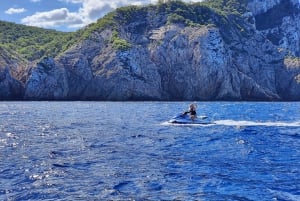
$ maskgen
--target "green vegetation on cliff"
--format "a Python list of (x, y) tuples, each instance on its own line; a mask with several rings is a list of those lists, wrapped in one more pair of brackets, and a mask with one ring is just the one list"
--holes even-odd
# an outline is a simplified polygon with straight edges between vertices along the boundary
[[(213, 24), (218, 25), (223, 23), (225, 27), (228, 26), (228, 22), (227, 18), (235, 16), (235, 18), (241, 17), (241, 14), (246, 11), (246, 4), (247, 0), (208, 0), (196, 3), (188, 3), (178, 0), (160, 0), (156, 5), (138, 6), (128, 6), (119, 8), (100, 19), (95, 23), (91, 24), (81, 31), (81, 33), (86, 39), (92, 32), (101, 30), (104, 28), (110, 27), (118, 32), (122, 30), (119, 29), (132, 23), (136, 24), (134, 28), (130, 27), (133, 30), (126, 30), (135, 33), (141, 33), (150, 28), (158, 28), (153, 26), (160, 26), (165, 24), (180, 23), (190, 26), (207, 25)], [(160, 20), (156, 20), (156, 24), (150, 23), (149, 20), (153, 20), (156, 16)]]
[(0, 46), (4, 48), (9, 50), (14, 51), (26, 59), (31, 61), (39, 59), (45, 56), (55, 56), (61, 52), (67, 49), (70, 45), (74, 43), (76, 39), (76, 33), (68, 33), (45, 29), (40, 28), (21, 25), (16, 24), (7, 22), (0, 21)]
[[(228, 20), (228, 16), (236, 16), (235, 21), (241, 13), (245, 11), (246, 0), (208, 0), (198, 3), (187, 3), (177, 0), (159, 1), (156, 5), (140, 6), (130, 6), (119, 8), (103, 17), (97, 21), (78, 31), (70, 33), (21, 25), (0, 21), (0, 46), (5, 49), (16, 53), (27, 60), (32, 61), (38, 60), (44, 57), (54, 57), (63, 52), (79, 41), (89, 38), (93, 32), (98, 32), (109, 27), (114, 31), (112, 37), (111, 41), (114, 47), (119, 50), (124, 50), (130, 48), (131, 44), (127, 39), (121, 37), (121, 32), (125, 30), (135, 34), (142, 34), (150, 29), (157, 28), (165, 24), (180, 23), (190, 26), (194, 26), (209, 25), (213, 24), (228, 29), (230, 23), (235, 22), (232, 19)], [(160, 18), (153, 24), (146, 20), (155, 18)], [(134, 26), (128, 27), (133, 22)], [(150, 12), (152, 16), (148, 16)]]
[(101, 31), (101, 30), (110, 26), (114, 27), (115, 25), (114, 19), (115, 15), (115, 12), (110, 12), (112, 13), (109, 13), (102, 18), (98, 19), (96, 23), (92, 23), (88, 25), (88, 26), (81, 30), (77, 31), (77, 35), (78, 35), (80, 39), (85, 39), (89, 37), (94, 31)]
[(216, 9), (220, 12), (224, 12), (228, 14), (240, 14), (245, 12), (246, 10), (246, 8), (247, 0), (206, 0), (201, 4), (209, 6), (211, 8)]
[(126, 50), (130, 48), (131, 46), (131, 44), (127, 41), (119, 37), (117, 31), (114, 31), (113, 34), (111, 42), (112, 42), (113, 48), (117, 49), (118, 50)]

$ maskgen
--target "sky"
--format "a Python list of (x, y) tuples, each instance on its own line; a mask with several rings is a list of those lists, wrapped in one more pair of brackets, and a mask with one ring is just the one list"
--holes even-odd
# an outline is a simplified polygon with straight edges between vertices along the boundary
[[(102, 17), (109, 12), (121, 6), (134, 5), (140, 5), (155, 4), (158, 0), (1, 0), (0, 11), (0, 20), (21, 24), (63, 31), (75, 31), (93, 22)], [(199, 2), (203, 0), (182, 0), (188, 2)]]

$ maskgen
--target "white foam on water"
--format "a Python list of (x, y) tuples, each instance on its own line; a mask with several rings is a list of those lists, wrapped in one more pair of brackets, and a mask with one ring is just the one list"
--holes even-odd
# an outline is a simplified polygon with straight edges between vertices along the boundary
[(279, 198), (285, 200), (294, 201), (298, 201), (300, 200), (300, 196), (299, 195), (295, 195), (288, 192), (278, 191), (269, 189), (270, 192), (273, 193), (276, 198), (275, 197), (276, 201), (278, 197)]
[(251, 121), (245, 121), (227, 120), (219, 120), (213, 122), (217, 125), (234, 126), (264, 126), (281, 127), (300, 127), (300, 121), (292, 122), (273, 122), (267, 121), (269, 122)]
[(177, 123), (163, 122), (159, 125), (168, 126), (191, 126), (200, 127), (204, 127), (216, 125), (214, 122), (209, 123), (197, 124), (193, 123), (195, 124), (190, 123), (192, 124), (186, 123), (183, 124)]
[(168, 122), (163, 122), (159, 125), (168, 126), (193, 126), (200, 127), (215, 126), (219, 125), (228, 126), (259, 126), (278, 127), (300, 127), (300, 121), (292, 122), (273, 122), (269, 121), (265, 122), (257, 121), (243, 121), (231, 120), (227, 119), (229, 120), (221, 120), (213, 121), (209, 124), (176, 124)]

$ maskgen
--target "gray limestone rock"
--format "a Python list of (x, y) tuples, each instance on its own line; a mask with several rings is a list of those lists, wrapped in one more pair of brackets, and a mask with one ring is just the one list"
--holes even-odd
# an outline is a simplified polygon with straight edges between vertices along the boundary
[[(248, 11), (241, 16), (237, 22), (231, 15), (224, 21), (216, 20), (214, 24), (193, 26), (182, 23), (166, 23), (167, 17), (164, 12), (154, 15), (152, 10), (140, 17), (135, 16), (134, 20), (114, 28), (110, 27), (93, 31), (88, 37), (78, 42), (55, 58), (45, 58), (35, 65), (26, 64), (27, 73), (22, 73), (18, 70), (13, 70), (12, 62), (3, 62), (1, 74), (0, 88), (2, 97), (12, 97), (16, 94), (22, 94), (22, 86), (25, 86), (24, 98), (32, 100), (164, 100), (300, 100), (300, 30), (299, 26), (300, 18), (299, 2), (295, 0), (287, 1), (272, 0), (266, 1), (250, 0), (248, 4)], [(128, 46), (120, 50), (113, 40), (118, 40)], [(281, 9), (280, 4), (286, 5), (285, 9), (292, 9), (292, 15)], [(277, 15), (277, 11), (284, 12)], [(220, 22), (229, 24), (225, 26)]]

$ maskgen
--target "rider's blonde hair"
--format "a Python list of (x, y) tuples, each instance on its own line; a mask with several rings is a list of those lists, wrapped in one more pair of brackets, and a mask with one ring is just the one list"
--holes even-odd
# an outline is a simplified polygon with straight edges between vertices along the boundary
[(189, 107), (192, 108), (196, 109), (197, 107), (196, 103), (191, 103)]

